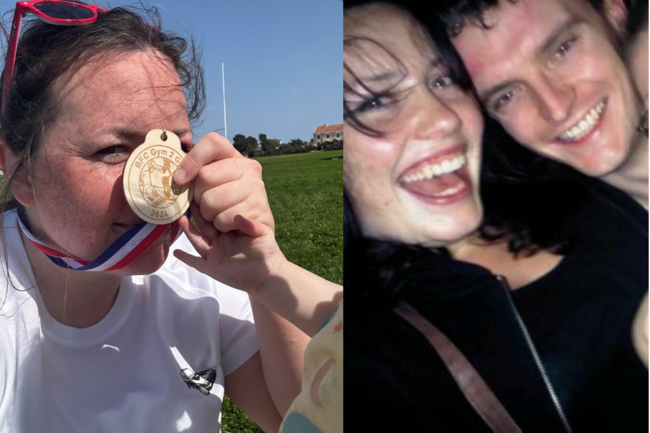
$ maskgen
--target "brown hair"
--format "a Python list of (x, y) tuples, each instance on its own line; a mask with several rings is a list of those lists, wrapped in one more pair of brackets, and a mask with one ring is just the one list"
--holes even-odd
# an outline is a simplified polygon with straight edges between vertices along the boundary
[(8, 148), (18, 159), (18, 164), (3, 188), (0, 198), (3, 202), (2, 211), (12, 208), (11, 199), (7, 202), (10, 186), (19, 171), (30, 166), (41, 145), (43, 133), (57, 118), (59, 100), (54, 84), (56, 80), (81, 61), (111, 53), (142, 51), (152, 49), (162, 54), (164, 58), (169, 60), (179, 75), (188, 103), (188, 116), (191, 121), (199, 118), (205, 106), (205, 91), (203, 73), (200, 63), (200, 52), (191, 39), (189, 44), (185, 39), (174, 34), (162, 31), (159, 11), (155, 7), (144, 10), (151, 23), (130, 8), (116, 8), (104, 13), (100, 12), (96, 22), (86, 26), (55, 26), (36, 19), (28, 23), (18, 45), (15, 68), (5, 114), (0, 119), (0, 133)]

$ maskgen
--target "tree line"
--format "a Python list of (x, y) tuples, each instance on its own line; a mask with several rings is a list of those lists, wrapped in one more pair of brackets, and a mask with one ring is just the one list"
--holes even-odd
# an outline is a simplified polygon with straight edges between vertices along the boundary
[[(242, 134), (238, 134), (233, 137), (233, 146), (243, 155), (251, 157), (256, 156), (266, 156), (309, 152), (315, 150), (329, 150), (342, 149), (342, 141), (338, 140), (328, 143), (324, 143), (323, 145), (313, 146), (308, 142), (300, 139), (293, 139), (286, 143), (281, 143), (281, 139), (267, 138), (266, 134), (259, 134), (259, 140), (251, 136), (246, 137)], [(261, 150), (256, 149), (261, 148)]]

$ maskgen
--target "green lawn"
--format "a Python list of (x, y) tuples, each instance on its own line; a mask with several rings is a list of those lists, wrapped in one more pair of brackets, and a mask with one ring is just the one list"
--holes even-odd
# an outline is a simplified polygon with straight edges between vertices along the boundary
[[(343, 150), (335, 151), (256, 158), (263, 165), (263, 177), (276, 224), (276, 238), (287, 259), (331, 281), (342, 284), (343, 274)], [(263, 431), (251, 421), (227, 398), (223, 406), (223, 433), (259, 433)]]
[(343, 200), (343, 150), (261, 158), (257, 159), (263, 165), (263, 176), (276, 225), (276, 238), (281, 249), (289, 260), (329, 280), (342, 284), (343, 236), (343, 218), (342, 214)]

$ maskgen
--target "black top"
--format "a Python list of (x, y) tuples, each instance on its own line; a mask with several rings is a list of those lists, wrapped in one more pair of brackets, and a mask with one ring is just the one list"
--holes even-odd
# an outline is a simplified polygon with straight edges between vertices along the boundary
[[(648, 285), (648, 257), (647, 212), (625, 195), (596, 180), (580, 180), (581, 205), (570, 223), (575, 234), (573, 251), (551, 272), (528, 286), (509, 292), (497, 278), (484, 269), (470, 264), (448, 260), (444, 272), (437, 272), (401, 293), (401, 297), (441, 330), (460, 349), (489, 385), (524, 432), (546, 432), (565, 431), (559, 412), (544, 381), (543, 374), (547, 375), (573, 432), (618, 431), (648, 431), (648, 374), (632, 349), (631, 322)], [(345, 383), (346, 425), (361, 431), (395, 431), (480, 432), (489, 430), (464, 397), (437, 354), (421, 334), (391, 310), (390, 304), (379, 300), (355, 299), (355, 288), (346, 284), (346, 292)], [(543, 365), (541, 369), (535, 361), (536, 351)]]

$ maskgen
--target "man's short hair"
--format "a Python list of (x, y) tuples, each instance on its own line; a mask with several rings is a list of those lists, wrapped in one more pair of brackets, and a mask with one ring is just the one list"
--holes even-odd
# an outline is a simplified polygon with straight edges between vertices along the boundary
[[(461, 0), (459, 1), (443, 2), (444, 5), (441, 9), (441, 16), (447, 26), (447, 30), (451, 36), (457, 36), (462, 30), (467, 23), (474, 24), (486, 29), (490, 27), (485, 20), (485, 12), (490, 9), (496, 7), (502, 2), (507, 1), (511, 3), (515, 3), (519, 0)], [(603, 0), (587, 0), (596, 11), (603, 14)], [(631, 3), (638, 2), (638, 0), (625, 0), (626, 5), (629, 7)], [(645, 2), (648, 0), (641, 0)]]

